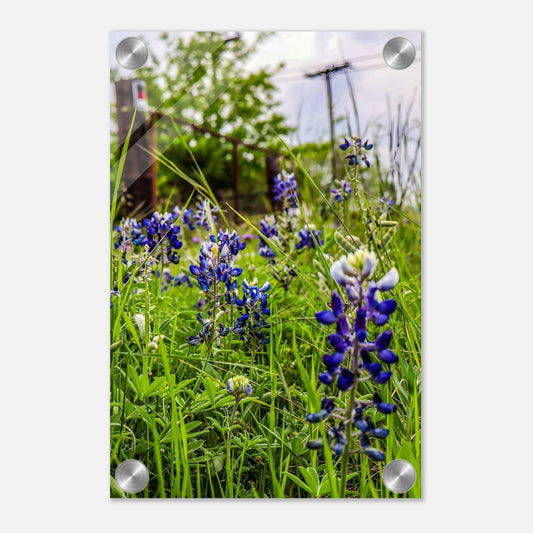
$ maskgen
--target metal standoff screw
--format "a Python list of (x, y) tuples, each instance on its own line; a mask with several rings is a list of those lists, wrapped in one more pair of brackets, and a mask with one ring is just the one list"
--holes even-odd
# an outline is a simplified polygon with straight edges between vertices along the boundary
[(140, 38), (134, 37), (129, 37), (122, 40), (118, 45), (116, 49), (116, 58), (119, 64), (125, 68), (131, 70), (137, 69), (144, 65), (148, 58), (148, 50), (146, 45)]
[(145, 464), (135, 459), (130, 459), (121, 463), (117, 468), (115, 472), (115, 479), (120, 488), (127, 493), (137, 493), (143, 490), (147, 485), (149, 478), (149, 473)]
[(416, 472), (413, 466), (407, 460), (393, 460), (386, 465), (383, 470), (382, 477), (384, 484), (391, 492), (398, 493), (404, 493), (409, 491), (414, 486), (416, 479)]
[(415, 47), (411, 41), (402, 37), (397, 37), (388, 41), (385, 45), (383, 51), (383, 57), (386, 64), (394, 69), (404, 69), (410, 66), (416, 58), (416, 51)]

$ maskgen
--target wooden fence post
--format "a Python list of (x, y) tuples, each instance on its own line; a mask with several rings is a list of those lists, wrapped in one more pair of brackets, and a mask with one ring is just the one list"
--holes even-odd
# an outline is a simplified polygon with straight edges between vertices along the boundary
[(155, 122), (151, 116), (149, 120), (146, 119), (147, 104), (145, 83), (141, 80), (137, 79), (115, 81), (118, 134), (119, 145), (121, 150), (132, 122), (135, 109), (136, 113), (121, 179), (121, 192), (124, 198), (125, 215), (140, 218), (148, 216), (154, 212), (156, 208), (155, 179), (155, 159), (149, 152), (153, 152), (155, 137)]

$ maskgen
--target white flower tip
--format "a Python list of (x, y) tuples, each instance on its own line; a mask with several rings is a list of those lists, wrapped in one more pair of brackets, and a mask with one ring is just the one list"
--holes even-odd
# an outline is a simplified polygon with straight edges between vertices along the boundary
[(361, 274), (362, 274), (363, 278), (371, 277), (374, 271), (377, 264), (377, 260), (375, 254), (371, 252), (366, 255), (364, 259), (364, 262)]
[(344, 273), (345, 274), (349, 276), (353, 276), (357, 273), (356, 272), (354, 268), (350, 263), (349, 260), (346, 256), (343, 256), (339, 261), (341, 268)]
[(339, 261), (334, 261), (330, 269), (330, 274), (333, 279), (342, 286), (346, 283), (346, 277)]
[(399, 273), (397, 269), (393, 266), (377, 283), (377, 288), (381, 291), (385, 292), (391, 290), (398, 283), (399, 279)]

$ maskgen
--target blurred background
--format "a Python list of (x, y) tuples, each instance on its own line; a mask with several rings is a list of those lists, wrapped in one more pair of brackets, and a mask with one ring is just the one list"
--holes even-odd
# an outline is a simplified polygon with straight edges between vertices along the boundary
[[(112, 191), (117, 177), (121, 150), (135, 115), (119, 192), (121, 214), (142, 218), (157, 209), (184, 203), (192, 189), (188, 179), (196, 180), (199, 172), (203, 172), (221, 205), (229, 204), (241, 213), (262, 214), (272, 209), (272, 178), (282, 170), (298, 173), (286, 147), (292, 150), (327, 194), (335, 177), (342, 177), (345, 172), (344, 154), (337, 148), (344, 138), (357, 135), (373, 143), (372, 166), (365, 173), (365, 188), (371, 196), (391, 198), (399, 208), (407, 203), (411, 209), (420, 209), (421, 69), (421, 32), (152, 32), (115, 31), (110, 34), (111, 166)], [(408, 38), (416, 48), (416, 61), (405, 70), (394, 70), (383, 61), (383, 46), (391, 39), (399, 36)], [(144, 66), (136, 70), (128, 70), (119, 65), (115, 56), (117, 46), (124, 38), (140, 37), (148, 47), (149, 57)]]

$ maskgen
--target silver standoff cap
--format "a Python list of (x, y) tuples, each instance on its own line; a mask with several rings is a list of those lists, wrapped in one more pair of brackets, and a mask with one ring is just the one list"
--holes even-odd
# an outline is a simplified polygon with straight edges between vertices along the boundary
[(383, 57), (386, 64), (393, 69), (404, 69), (410, 66), (416, 58), (416, 50), (414, 44), (409, 40), (403, 37), (397, 37), (388, 41), (385, 45), (383, 51)]
[(149, 473), (145, 464), (135, 459), (130, 459), (121, 463), (117, 468), (115, 472), (115, 479), (120, 488), (127, 493), (137, 493), (143, 490), (147, 485), (149, 478)]
[(148, 58), (148, 50), (146, 45), (140, 38), (134, 37), (129, 37), (122, 40), (118, 45), (116, 49), (116, 58), (119, 64), (126, 69), (133, 70), (137, 69), (144, 65)]
[(383, 483), (391, 492), (398, 493), (404, 493), (409, 491), (414, 485), (416, 481), (416, 472), (412, 464), (405, 460), (398, 459), (390, 462), (384, 467), (382, 474)]

